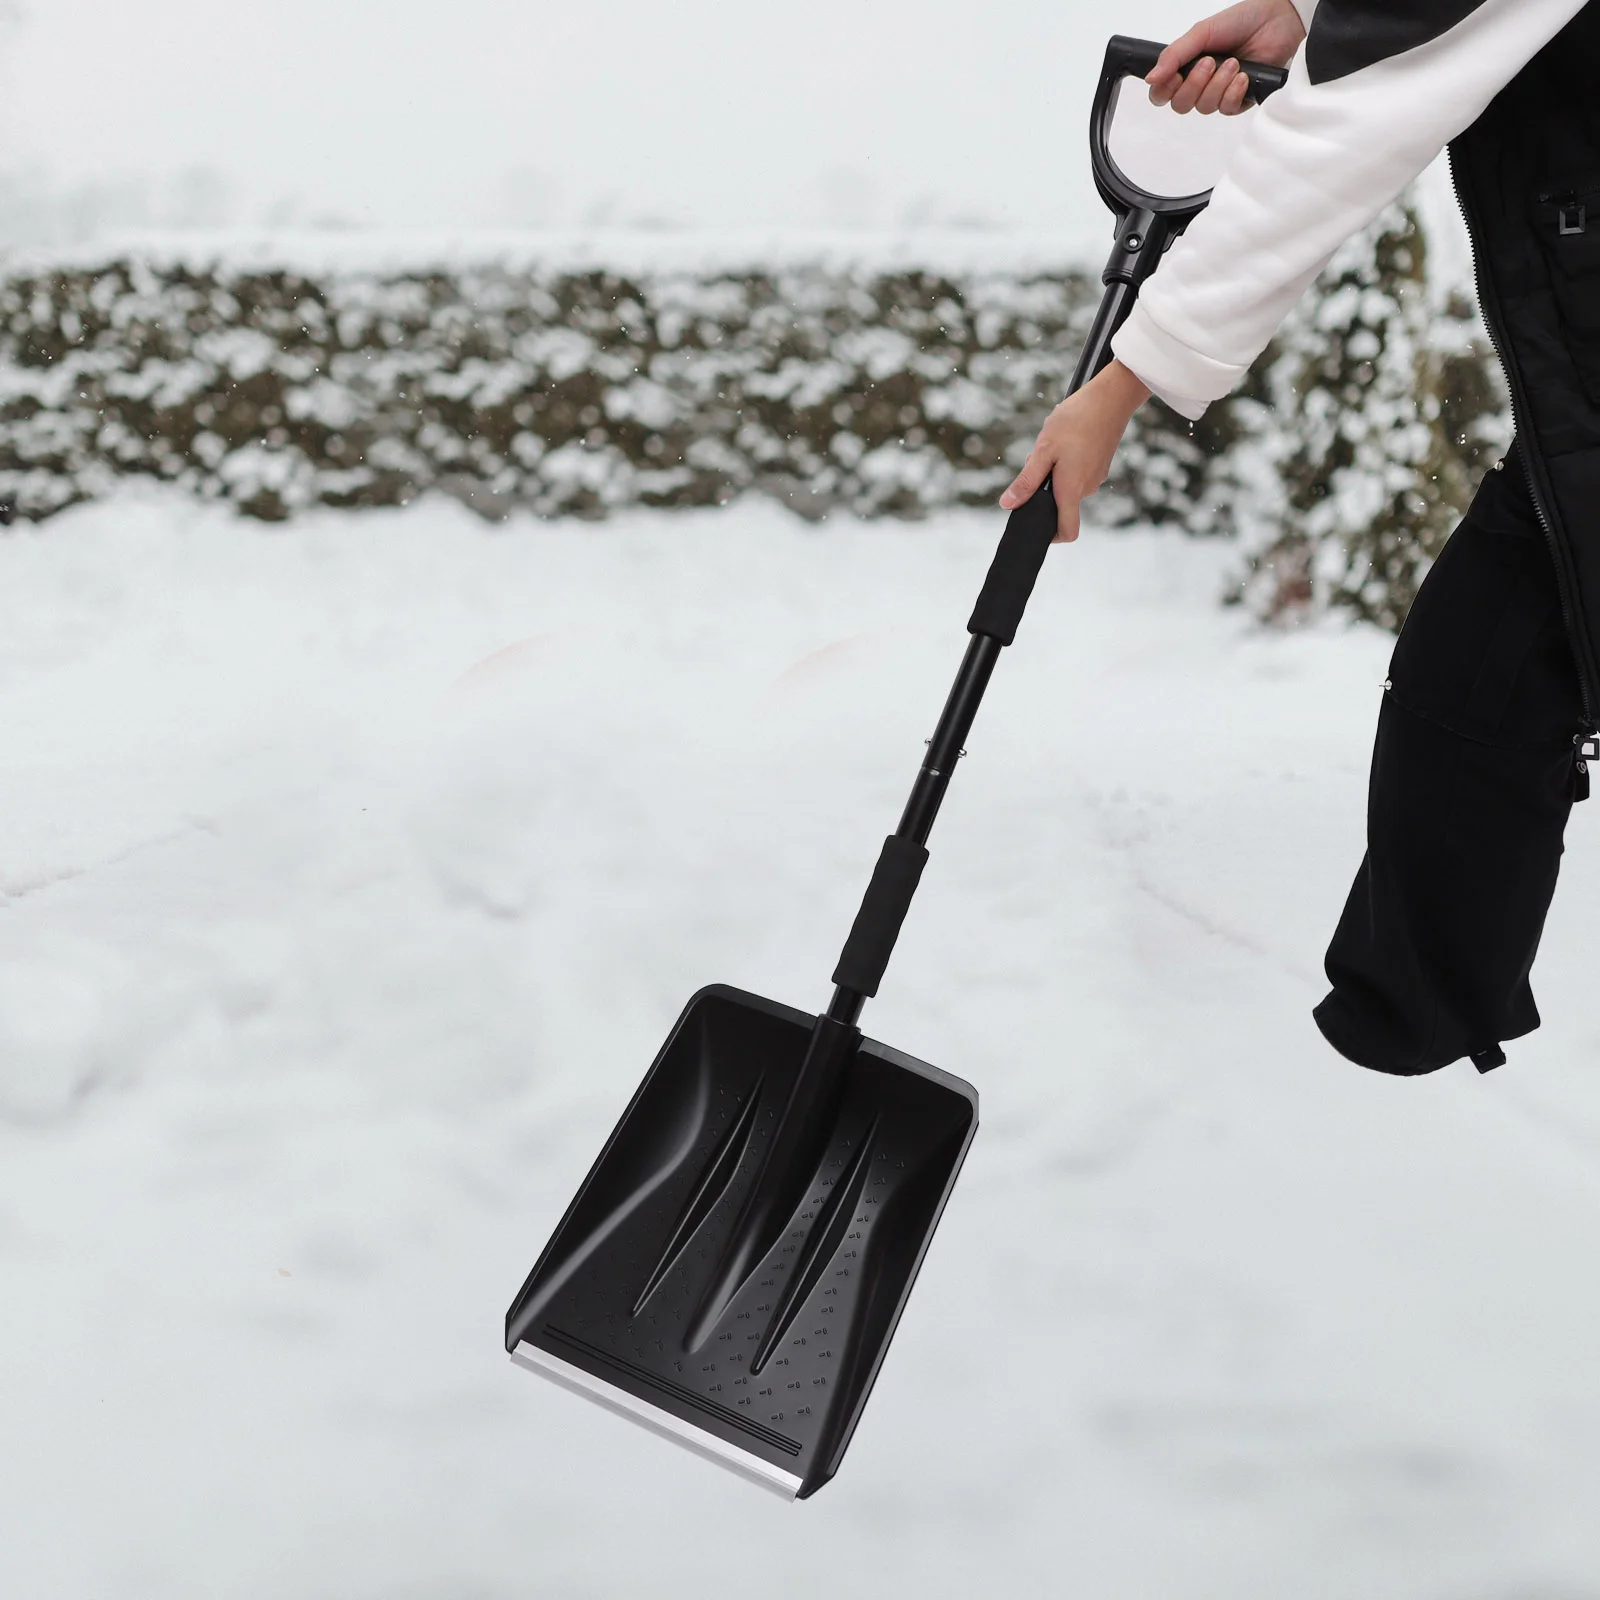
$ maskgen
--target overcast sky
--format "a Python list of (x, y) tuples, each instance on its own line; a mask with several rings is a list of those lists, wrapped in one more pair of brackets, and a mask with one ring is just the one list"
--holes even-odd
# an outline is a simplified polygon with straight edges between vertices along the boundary
[[(119, 225), (416, 227), (422, 229), (655, 223), (690, 228), (965, 223), (1064, 233), (1087, 261), (1104, 251), (1110, 222), (1088, 176), (1086, 120), (1098, 62), (1112, 30), (1166, 41), (1221, 0), (1128, 0), (1112, 12), (1090, 1), (812, 0), (785, 7), (753, 0), (279, 0), (0, 0), (0, 242), (87, 236)], [(1458, 280), (1469, 274), (1464, 238), (1441, 162), (1422, 190), (1438, 263)]]
[[(174, 220), (255, 222), (264, 216), (382, 226), (657, 220), (676, 224), (895, 223), (913, 217), (1063, 226), (1084, 215), (1097, 241), (1106, 229), (1087, 177), (1084, 126), (1095, 66), (1109, 31), (1106, 9), (1083, 0), (994, 0), (957, 6), (945, 0), (812, 0), (790, 6), (720, 0), (446, 0), (425, 5), (416, 0), (0, 0), (13, 19), (0, 30), (0, 172), (57, 188), (123, 187)], [(1207, 8), (1178, 0), (1133, 0), (1115, 14), (1120, 31), (1167, 38)]]

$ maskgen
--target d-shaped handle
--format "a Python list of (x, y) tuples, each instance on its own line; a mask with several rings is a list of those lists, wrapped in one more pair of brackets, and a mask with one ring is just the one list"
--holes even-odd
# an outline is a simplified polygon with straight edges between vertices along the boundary
[[(1091, 112), (1090, 141), (1094, 181), (1105, 203), (1119, 215), (1140, 208), (1174, 219), (1179, 228), (1205, 208), (1210, 190), (1183, 196), (1162, 196), (1149, 193), (1132, 182), (1117, 166), (1109, 151), (1110, 130), (1122, 84), (1129, 78), (1143, 79), (1153, 68), (1165, 46), (1157, 42), (1118, 35), (1109, 40)], [(1240, 68), (1249, 77), (1252, 98), (1260, 103), (1287, 83), (1287, 69), (1241, 59)], [(1191, 61), (1181, 69), (1185, 77), (1197, 62)]]

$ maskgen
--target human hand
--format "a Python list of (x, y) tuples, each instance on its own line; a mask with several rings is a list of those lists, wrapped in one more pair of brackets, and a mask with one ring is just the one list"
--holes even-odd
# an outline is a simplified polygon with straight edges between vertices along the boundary
[(1101, 372), (1058, 405), (1046, 421), (1021, 472), (1002, 495), (999, 504), (1010, 511), (1027, 502), (1049, 476), (1057, 507), (1058, 528), (1053, 542), (1070, 542), (1078, 538), (1080, 501), (1094, 493), (1107, 478), (1115, 452), (1131, 417), (1151, 392), (1122, 362), (1113, 359)]
[[(1250, 85), (1236, 58), (1242, 56), (1273, 66), (1287, 66), (1306, 35), (1300, 17), (1291, 0), (1243, 0), (1198, 23), (1164, 49), (1146, 79), (1152, 105), (1168, 105), (1181, 114), (1193, 110), (1234, 116), (1243, 109)], [(1192, 59), (1196, 63), (1185, 78), (1178, 69)]]

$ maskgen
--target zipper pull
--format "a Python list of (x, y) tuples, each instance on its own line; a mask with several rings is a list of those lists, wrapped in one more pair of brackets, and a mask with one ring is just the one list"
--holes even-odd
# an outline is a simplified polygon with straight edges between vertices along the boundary
[(1574, 734), (1575, 758), (1574, 789), (1574, 803), (1585, 801), (1590, 797), (1591, 784), (1588, 766), (1589, 759), (1600, 760), (1600, 731), (1591, 731)]

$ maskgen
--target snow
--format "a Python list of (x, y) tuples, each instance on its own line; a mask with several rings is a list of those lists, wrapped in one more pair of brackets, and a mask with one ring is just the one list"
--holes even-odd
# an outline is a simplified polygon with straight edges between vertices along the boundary
[(504, 1309), (685, 998), (715, 980), (814, 1007), (953, 670), (999, 518), (951, 513), (918, 526), (796, 522), (775, 507), (490, 528), (447, 501), (355, 516), (314, 512), (275, 532), (158, 492), (129, 492), (0, 541), (0, 887), (0, 1539), (8, 1595), (427, 1599), (1044, 1594), (1183, 1600), (1527, 1600), (1590, 1594), (1599, 1562), (1600, 1282), (1591, 1269), (1600, 1214), (1600, 1033), (1587, 1015), (1600, 857), (1581, 808), (1535, 982), (1549, 1019), (1496, 1074), (1385, 1080), (1334, 1056), (1311, 1025), (1321, 954), (1360, 856), (1365, 766), (1390, 641), (1361, 625), (1272, 634), (1215, 602), (1238, 554), (1222, 543), (1093, 531), (1053, 555), (1020, 639), (1003, 662), (934, 838), (933, 859), (868, 1032), (976, 1082), (983, 1124), (843, 1472), (814, 1502), (790, 1508), (508, 1364), (500, 1342)]

